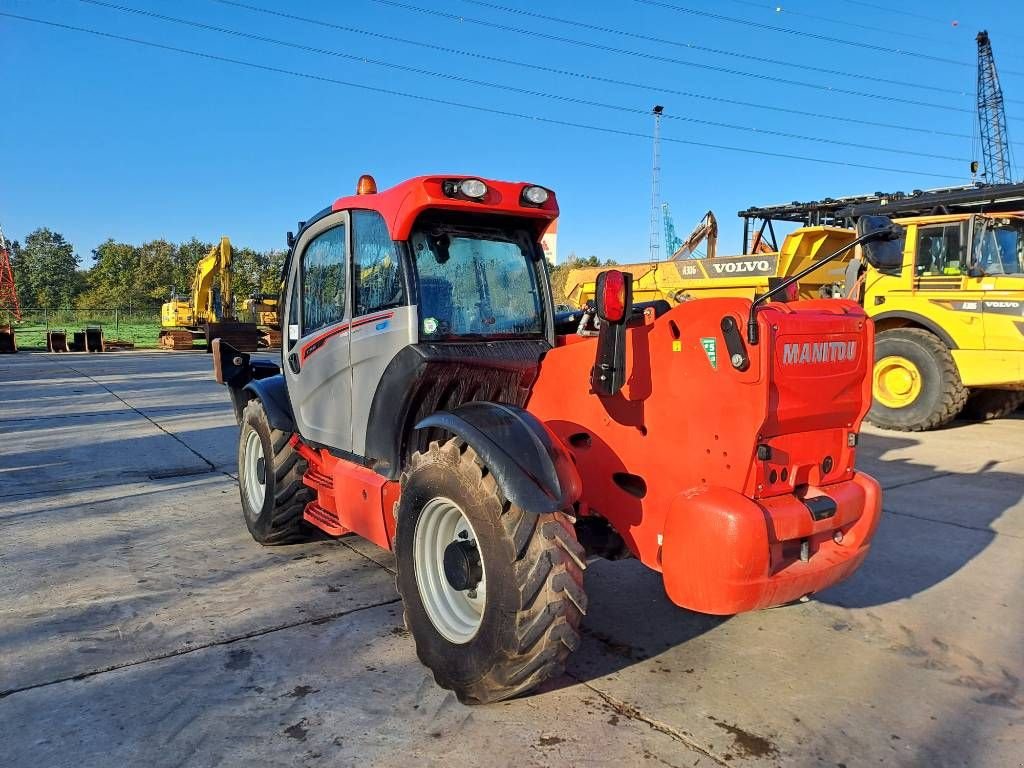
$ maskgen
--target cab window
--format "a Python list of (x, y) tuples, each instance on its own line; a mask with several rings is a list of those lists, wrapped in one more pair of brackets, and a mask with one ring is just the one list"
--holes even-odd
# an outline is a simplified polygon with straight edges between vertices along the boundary
[(1010, 274), (1024, 274), (1024, 223), (1008, 219), (1003, 221), (980, 221), (975, 225), (974, 259), (985, 275)]
[(475, 230), (463, 227), (439, 225), (419, 228), (413, 232), (411, 241), (419, 285), (421, 337), (439, 340), (462, 337), (487, 337), (494, 336), (537, 337), (544, 333), (541, 296), (531, 255), (531, 235), (523, 230)]
[(344, 319), (345, 313), (345, 280), (346, 226), (339, 225), (322, 233), (310, 242), (302, 257), (302, 334), (306, 335), (320, 328)]
[(364, 315), (405, 304), (405, 289), (399, 256), (394, 242), (391, 238), (385, 221), (381, 215), (374, 211), (359, 210), (352, 213), (353, 239), (353, 277), (354, 317)]
[(915, 268), (916, 276), (958, 276), (967, 272), (966, 253), (966, 244), (961, 223), (947, 224), (919, 227), (917, 234), (917, 246)]

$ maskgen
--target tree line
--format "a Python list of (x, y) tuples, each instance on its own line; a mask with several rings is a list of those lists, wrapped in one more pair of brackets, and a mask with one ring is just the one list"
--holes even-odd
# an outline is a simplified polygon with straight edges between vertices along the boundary
[[(92, 251), (92, 264), (83, 268), (81, 258), (64, 236), (47, 228), (38, 228), (25, 237), (23, 242), (9, 241), (12, 269), (21, 306), (25, 309), (122, 309), (128, 311), (155, 311), (174, 294), (189, 296), (197, 263), (214, 245), (194, 237), (187, 242), (177, 244), (161, 239), (136, 245), (109, 239)], [(258, 251), (252, 248), (235, 246), (233, 250), (232, 277), (233, 293), (240, 299), (256, 293), (277, 294), (286, 251), (280, 250)]]
[[(93, 263), (85, 268), (71, 243), (59, 233), (46, 228), (39, 228), (27, 235), (22, 243), (11, 240), (9, 247), (13, 272), (21, 306), (26, 309), (119, 309), (138, 312), (155, 311), (174, 294), (188, 297), (197, 263), (214, 245), (194, 237), (179, 244), (160, 239), (137, 245), (108, 239), (92, 251)], [(258, 293), (276, 295), (286, 252), (282, 250), (259, 251), (246, 247), (233, 247), (232, 290), (239, 299)], [(579, 259), (574, 252), (564, 263), (549, 267), (556, 303), (566, 302), (563, 291), (566, 273), (574, 267), (612, 266), (614, 261), (601, 262), (594, 256)]]

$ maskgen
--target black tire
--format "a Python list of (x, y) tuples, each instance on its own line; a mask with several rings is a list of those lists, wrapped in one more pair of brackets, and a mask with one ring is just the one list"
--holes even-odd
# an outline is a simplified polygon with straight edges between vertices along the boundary
[[(404, 601), (406, 626), (413, 636), (420, 661), (431, 670), (438, 685), (454, 691), (463, 704), (492, 703), (524, 693), (548, 678), (562, 674), (568, 655), (580, 645), (580, 624), (587, 607), (583, 581), (585, 554), (578, 542), (571, 518), (561, 512), (536, 515), (514, 506), (504, 498), (492, 474), (482, 466), (474, 451), (462, 439), (454, 438), (442, 445), (433, 441), (426, 452), (415, 453), (403, 477), (396, 532), (397, 588)], [(414, 541), (420, 516), (427, 503), (442, 496), (458, 505), (476, 533), (478, 551), (486, 573), (484, 604), (476, 632), (467, 642), (454, 643), (438, 631), (425, 608), (417, 583)]]
[(969, 392), (963, 385), (948, 347), (932, 333), (919, 328), (898, 328), (877, 334), (875, 342), (875, 362), (891, 356), (900, 356), (914, 363), (921, 375), (921, 387), (919, 395), (906, 407), (894, 408), (884, 406), (875, 398), (867, 417), (872, 424), (885, 429), (904, 431), (924, 431), (938, 428), (950, 422), (962, 411)]
[[(315, 492), (301, 482), (308, 465), (289, 443), (292, 434), (271, 428), (261, 402), (253, 398), (244, 408), (241, 421), (238, 462), (239, 487), (244, 521), (254, 540), (266, 546), (296, 543), (310, 539), (314, 529), (302, 518), (306, 504), (315, 498)], [(252, 434), (258, 436), (265, 459), (263, 474), (265, 483), (262, 503), (257, 507), (252, 504), (245, 489), (250, 470), (245, 456), (247, 442)]]
[(964, 418), (974, 420), (986, 420), (1003, 418), (1012, 414), (1024, 403), (1024, 391), (1020, 390), (988, 389), (976, 389), (971, 392), (962, 414)]

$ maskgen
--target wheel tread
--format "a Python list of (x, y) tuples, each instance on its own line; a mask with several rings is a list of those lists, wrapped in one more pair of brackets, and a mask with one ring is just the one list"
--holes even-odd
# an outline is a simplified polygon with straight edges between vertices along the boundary
[(520, 599), (513, 632), (506, 648), (480, 679), (468, 684), (456, 684), (434, 669), (434, 679), (441, 687), (453, 689), (463, 703), (490, 703), (513, 697), (529, 690), (544, 680), (563, 673), (568, 655), (580, 645), (580, 624), (588, 606), (583, 584), (583, 573), (586, 566), (584, 551), (577, 541), (571, 517), (562, 512), (531, 514), (513, 505), (503, 496), (493, 475), (483, 464), (474, 450), (459, 438), (453, 438), (442, 445), (431, 443), (427, 451), (414, 453), (402, 478), (403, 491), (414, 471), (432, 461), (450, 462), (463, 478), (479, 486), (481, 493), (493, 499), (493, 509), (507, 537)]

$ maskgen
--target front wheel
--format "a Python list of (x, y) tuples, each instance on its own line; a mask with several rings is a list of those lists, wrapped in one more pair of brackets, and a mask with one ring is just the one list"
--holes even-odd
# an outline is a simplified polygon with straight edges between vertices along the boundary
[(255, 540), (265, 546), (295, 543), (308, 539), (313, 529), (302, 517), (306, 504), (314, 499), (314, 492), (303, 484), (302, 477), (307, 467), (306, 463), (292, 447), (289, 433), (271, 428), (261, 402), (253, 398), (245, 407), (242, 414), (238, 461), (238, 474), (243, 516), (248, 529)]
[(906, 431), (922, 431), (938, 428), (948, 423), (960, 413), (967, 398), (967, 390), (963, 385), (950, 351), (940, 339), (926, 330), (915, 328), (898, 328), (879, 333), (876, 338), (873, 374), (873, 403), (867, 417), (871, 423), (881, 428)]
[(579, 645), (580, 623), (587, 607), (582, 577), (586, 562), (570, 518), (562, 512), (535, 514), (514, 506), (503, 497), (493, 476), (466, 443), (455, 437), (442, 445), (434, 441), (426, 452), (414, 454), (402, 481), (395, 546), (398, 569), (397, 586), (404, 602), (406, 624), (415, 641), (418, 656), (441, 687), (453, 690), (464, 704), (495, 702), (515, 696), (562, 672), (568, 655)]

